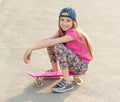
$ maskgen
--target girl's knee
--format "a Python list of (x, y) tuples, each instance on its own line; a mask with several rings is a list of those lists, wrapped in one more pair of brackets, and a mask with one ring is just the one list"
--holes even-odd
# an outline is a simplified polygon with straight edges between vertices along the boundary
[(62, 44), (56, 44), (54, 47), (54, 51), (57, 52), (62, 52), (60, 51), (64, 49), (64, 45)]
[(62, 48), (63, 46), (63, 44), (56, 44), (55, 46), (54, 44), (54, 49)]

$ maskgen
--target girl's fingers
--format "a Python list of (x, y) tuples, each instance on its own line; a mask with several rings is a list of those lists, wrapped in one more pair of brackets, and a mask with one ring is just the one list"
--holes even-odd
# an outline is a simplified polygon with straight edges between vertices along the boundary
[(27, 63), (28, 63), (28, 60), (26, 56), (24, 58), (24, 62)]
[(27, 50), (24, 56), (24, 61), (25, 63), (29, 63), (31, 56), (31, 50)]
[(29, 62), (31, 57), (31, 52), (27, 57), (27, 61)]
[(24, 56), (24, 62), (27, 63), (29, 62), (30, 58), (29, 59), (29, 54), (27, 52)]

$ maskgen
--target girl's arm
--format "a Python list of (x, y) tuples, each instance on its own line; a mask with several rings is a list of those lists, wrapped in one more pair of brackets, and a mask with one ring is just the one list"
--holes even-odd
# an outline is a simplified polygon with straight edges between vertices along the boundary
[(73, 40), (73, 38), (71, 36), (67, 35), (66, 35), (62, 37), (52, 38), (48, 38), (40, 41), (32, 47), (31, 48), (32, 52), (34, 50), (36, 50), (49, 47), (50, 46), (57, 45), (55, 44), (63, 43)]
[(32, 51), (44, 48), (55, 45), (55, 44), (64, 43), (72, 40), (74, 39), (70, 36), (66, 35), (62, 37), (57, 37), (59, 36), (56, 35), (52, 36), (48, 38), (44, 39), (40, 41), (32, 47), (28, 49), (25, 53), (23, 58), (25, 63), (29, 63), (31, 57)]

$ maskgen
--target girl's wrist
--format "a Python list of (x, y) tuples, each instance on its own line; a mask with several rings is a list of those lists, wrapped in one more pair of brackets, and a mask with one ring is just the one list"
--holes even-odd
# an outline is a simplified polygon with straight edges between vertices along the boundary
[(32, 48), (27, 49), (31, 52), (35, 49)]
[(31, 52), (35, 50), (33, 48), (29, 49), (31, 50)]

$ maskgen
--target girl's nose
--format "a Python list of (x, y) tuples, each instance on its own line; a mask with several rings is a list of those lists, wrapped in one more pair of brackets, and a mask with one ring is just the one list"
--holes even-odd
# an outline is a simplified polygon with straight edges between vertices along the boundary
[(65, 22), (64, 20), (63, 25), (66, 25), (66, 21)]

